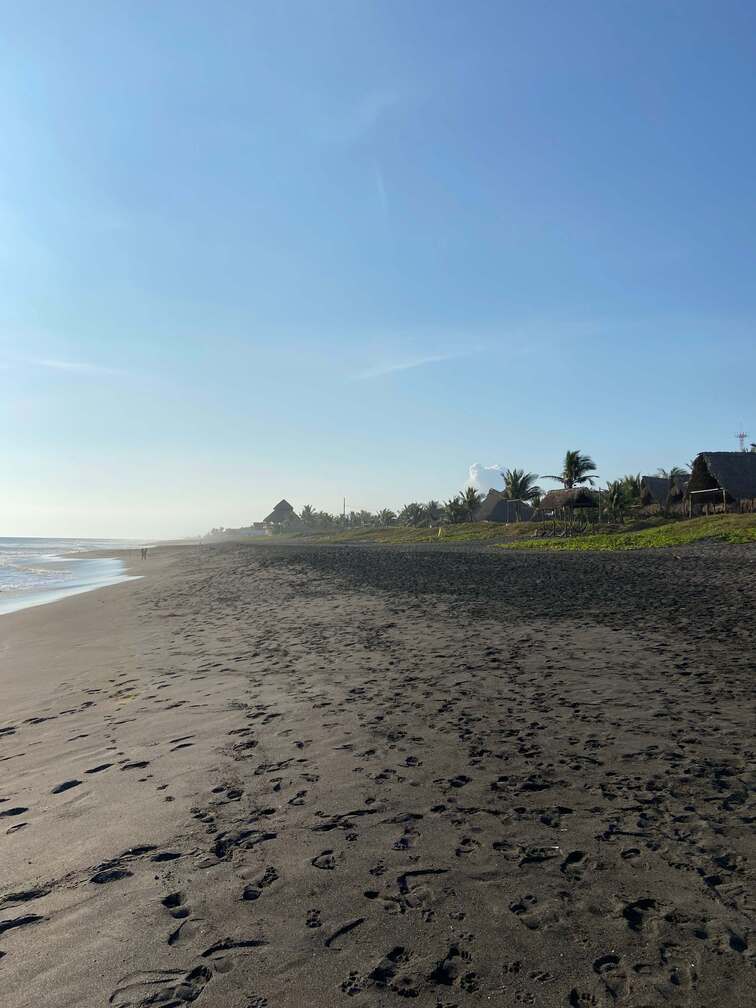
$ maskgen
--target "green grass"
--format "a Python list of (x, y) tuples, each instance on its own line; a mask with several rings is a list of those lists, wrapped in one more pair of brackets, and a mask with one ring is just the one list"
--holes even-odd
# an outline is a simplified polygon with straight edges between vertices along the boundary
[(389, 545), (409, 545), (417, 543), (485, 543), (511, 549), (571, 551), (591, 550), (616, 551), (680, 546), (705, 541), (740, 543), (756, 542), (756, 515), (731, 514), (703, 517), (690, 520), (670, 520), (657, 516), (638, 520), (629, 525), (611, 527), (600, 533), (581, 534), (567, 538), (533, 538), (535, 531), (551, 531), (554, 523), (513, 523), (508, 525), (493, 523), (466, 523), (444, 526), (440, 538), (437, 528), (416, 528), (399, 526), (347, 530), (343, 531), (293, 532), (281, 537), (273, 536), (264, 541), (269, 544), (293, 539), (307, 543), (369, 543)]
[(302, 533), (301, 538), (305, 541), (324, 543), (353, 543), (406, 544), (436, 542), (440, 543), (459, 542), (499, 542), (531, 533), (538, 526), (531, 523), (513, 523), (509, 525), (481, 522), (483, 523), (465, 523), (443, 526), (441, 536), (438, 535), (438, 527), (430, 528), (416, 528), (401, 526), (372, 529), (356, 529), (339, 532), (321, 532), (310, 534)]
[(707, 541), (741, 544), (756, 542), (756, 514), (722, 514), (672, 522), (641, 530), (624, 532), (620, 531), (585, 535), (564, 539), (532, 539), (499, 544), (504, 548), (562, 551), (580, 551), (587, 550), (620, 551), (681, 546)]

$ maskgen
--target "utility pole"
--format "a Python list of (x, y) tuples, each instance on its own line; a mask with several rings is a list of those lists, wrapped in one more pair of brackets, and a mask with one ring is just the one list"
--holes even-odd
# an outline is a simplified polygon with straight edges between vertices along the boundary
[(745, 445), (748, 434), (742, 430), (735, 435), (738, 438), (740, 446), (740, 451), (745, 452), (746, 450)]

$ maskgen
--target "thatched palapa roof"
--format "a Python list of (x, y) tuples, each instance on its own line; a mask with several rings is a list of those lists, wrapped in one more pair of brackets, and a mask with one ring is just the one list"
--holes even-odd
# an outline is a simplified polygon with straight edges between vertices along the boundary
[(666, 504), (669, 491), (669, 480), (663, 477), (655, 476), (642, 476), (640, 486), (641, 493), (640, 498), (641, 504), (645, 506), (656, 504), (662, 507)]
[(503, 492), (491, 489), (474, 516), (474, 521), (487, 521), (504, 523), (531, 520), (533, 509), (529, 502), (509, 499)]
[(756, 499), (756, 452), (701, 452), (694, 461), (687, 491), (714, 490), (724, 490), (730, 501), (751, 500)]
[(687, 492), (690, 478), (690, 474), (686, 473), (684, 475), (673, 479), (672, 486), (670, 489), (668, 503), (674, 501), (679, 501), (683, 499)]
[(598, 496), (585, 487), (581, 486), (572, 489), (554, 490), (546, 494), (540, 502), (539, 510), (544, 511), (572, 510), (582, 508), (594, 508), (598, 506)]
[(642, 476), (640, 484), (640, 504), (645, 507), (656, 504), (664, 509), (672, 500), (680, 500), (684, 495), (689, 478), (687, 473), (681, 476), (674, 477), (671, 482), (668, 478), (657, 476)]
[(263, 519), (263, 523), (268, 524), (281, 524), (297, 517), (291, 504), (284, 499), (278, 502), (271, 513), (267, 517)]

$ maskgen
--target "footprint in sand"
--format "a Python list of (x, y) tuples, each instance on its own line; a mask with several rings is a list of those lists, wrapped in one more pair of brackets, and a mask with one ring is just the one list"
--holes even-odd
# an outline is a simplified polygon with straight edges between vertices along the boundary
[(132, 872), (123, 868), (111, 868), (96, 873), (89, 881), (96, 884), (105, 884), (133, 876)]
[(242, 900), (256, 900), (262, 895), (262, 891), (280, 879), (278, 873), (274, 867), (267, 867), (262, 876), (246, 885), (242, 896)]
[(0, 921), (0, 935), (12, 929), (26, 926), (43, 921), (45, 918), (39, 915), (26, 915), (19, 917)]
[(183, 856), (180, 852), (172, 851), (162, 851), (152, 857), (150, 861), (157, 862), (163, 862), (175, 860)]
[(93, 774), (97, 773), (102, 772), (110, 768), (113, 765), (110, 763), (105, 763), (96, 766), (85, 771), (86, 774)]
[(13, 903), (25, 903), (49, 895), (51, 890), (47, 889), (32, 889), (8, 894), (2, 898), (2, 904)]
[(509, 909), (522, 923), (529, 930), (536, 930), (558, 921), (560, 916), (558, 907), (547, 901), (543, 902), (530, 893), (509, 904)]
[(174, 931), (169, 934), (167, 941), (168, 946), (173, 946), (181, 942), (189, 940), (195, 937), (197, 933), (197, 928), (191, 919), (184, 919)]
[(196, 1001), (212, 978), (212, 970), (204, 964), (186, 972), (175, 970), (159, 970), (129, 974), (121, 979), (118, 986), (109, 999), (112, 1008), (137, 1008), (149, 1004), (182, 1004)]
[(569, 877), (576, 878), (580, 878), (586, 866), (586, 854), (582, 851), (577, 850), (568, 853), (560, 865), (560, 871)]
[(328, 849), (324, 851), (310, 862), (313, 866), (322, 870), (334, 870), (336, 866), (336, 861), (333, 850)]
[(621, 909), (621, 915), (631, 930), (638, 932), (648, 928), (660, 915), (659, 905), (654, 898), (642, 898), (624, 905)]
[(612, 952), (600, 957), (593, 962), (593, 970), (600, 978), (604, 985), (609, 996), (615, 1000), (626, 995), (628, 991), (628, 979), (626, 971), (621, 964), (620, 957)]
[(179, 919), (187, 917), (190, 913), (190, 909), (186, 904), (186, 897), (184, 893), (180, 892), (176, 892), (164, 897), (161, 901), (162, 905), (168, 910), (172, 917)]
[(53, 794), (59, 794), (81, 785), (82, 781), (73, 779), (73, 780), (66, 781), (54, 787), (51, 792)]

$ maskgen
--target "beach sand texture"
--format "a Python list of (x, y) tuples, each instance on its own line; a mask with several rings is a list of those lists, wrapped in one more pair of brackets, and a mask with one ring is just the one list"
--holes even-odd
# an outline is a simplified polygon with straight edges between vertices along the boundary
[(756, 807), (752, 789), (756, 549), (712, 546), (637, 555), (541, 555), (468, 550), (230, 545), (158, 549), (135, 581), (0, 618), (0, 1001), (5, 1008), (73, 1008), (200, 1005), (204, 1008), (331, 1008), (335, 1006), (617, 1006), (751, 1006), (756, 982), (752, 857)]

